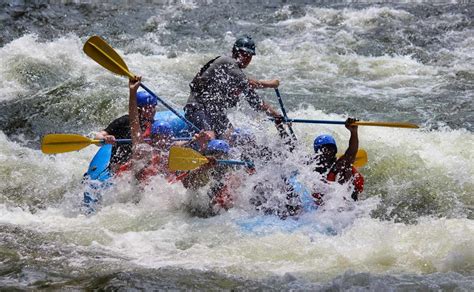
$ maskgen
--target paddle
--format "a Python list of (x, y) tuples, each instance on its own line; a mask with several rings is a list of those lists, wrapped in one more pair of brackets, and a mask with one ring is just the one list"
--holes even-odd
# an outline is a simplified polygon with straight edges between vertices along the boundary
[[(62, 153), (80, 150), (92, 144), (99, 145), (105, 144), (103, 140), (97, 140), (93, 139), (83, 136), (75, 134), (49, 134), (44, 136), (41, 142), (41, 149), (43, 153), (48, 154), (53, 154)], [(131, 139), (116, 139), (116, 144), (131, 144)], [(192, 138), (173, 138), (173, 141), (184, 141), (189, 140)], [(151, 141), (151, 139), (145, 139), (145, 141)]]
[[(169, 159), (169, 163), (168, 168), (172, 171), (185, 171), (192, 170), (196, 169), (205, 164), (209, 162), (209, 159), (198, 152), (190, 148), (187, 148), (174, 146), (170, 148)], [(222, 160), (217, 160), (217, 162), (221, 164), (234, 165), (245, 165), (249, 167), (255, 167), (251, 161)]]
[[(401, 122), (380, 122), (362, 121), (358, 121), (353, 124), (360, 126), (376, 126), (385, 127), (408, 128), (418, 128), (420, 127), (416, 125), (411, 123)], [(346, 121), (339, 121), (317, 120), (295, 119), (285, 119), (285, 121), (283, 122), (290, 123), (299, 123), (322, 124), (337, 124), (344, 125)], [(274, 117), (269, 119), (274, 120)]]
[[(275, 88), (275, 91), (276, 95), (277, 95), (281, 110), (285, 120), (288, 120), (288, 117), (285, 109), (283, 103), (280, 93), (278, 88)], [(297, 139), (295, 134), (291, 126), (292, 125), (288, 125), (288, 127), (292, 136), (292, 138), (296, 141)]]
[[(362, 167), (366, 165), (368, 161), (368, 157), (367, 152), (363, 149), (359, 149), (357, 153), (355, 159), (355, 163), (354, 161), (353, 166), (358, 168)], [(342, 156), (344, 154), (337, 154), (337, 156), (338, 158)]]
[[(98, 36), (91, 36), (84, 45), (83, 50), (87, 55), (99, 64), (110, 71), (114, 73), (122, 76), (126, 76), (130, 78), (134, 78), (136, 76), (130, 72), (127, 66), (123, 60), (110, 45)], [(196, 131), (198, 132), (201, 130), (175, 110), (149, 89), (141, 82), (140, 86), (162, 103), (165, 107), (171, 111)]]

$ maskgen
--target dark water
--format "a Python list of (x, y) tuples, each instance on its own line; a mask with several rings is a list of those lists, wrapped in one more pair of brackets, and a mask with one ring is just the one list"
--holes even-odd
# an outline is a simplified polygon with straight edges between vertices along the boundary
[[(13, 1), (0, 3), (0, 287), (7, 289), (117, 289), (276, 290), (469, 291), (474, 289), (474, 226), (473, 222), (474, 164), (474, 115), (473, 4), (461, 1), (454, 3), (362, 3), (298, 1), (164, 1), (96, 4), (67, 2)], [(178, 107), (183, 105), (187, 97), (189, 82), (203, 64), (217, 55), (228, 54), (235, 38), (244, 34), (250, 34), (257, 41), (257, 54), (246, 72), (258, 79), (281, 79), (281, 92), (290, 117), (333, 120), (344, 120), (349, 114), (363, 120), (412, 122), (421, 125), (420, 130), (360, 127), (361, 146), (369, 152), (369, 164), (360, 170), (367, 180), (363, 200), (344, 213), (331, 208), (313, 218), (316, 223), (289, 231), (285, 229), (263, 234), (247, 234), (234, 223), (249, 215), (248, 197), (252, 183), (298, 165), (299, 159), (310, 151), (314, 135), (325, 132), (333, 134), (339, 143), (347, 144), (348, 133), (342, 126), (294, 125), (302, 149), (280, 168), (263, 169), (239, 189), (240, 200), (234, 210), (210, 219), (193, 218), (184, 206), (194, 199), (181, 187), (157, 181), (144, 190), (139, 204), (130, 203), (136, 192), (126, 181), (117, 181), (117, 188), (108, 194), (102, 210), (93, 217), (80, 215), (81, 177), (96, 149), (90, 147), (80, 152), (45, 157), (39, 150), (39, 138), (46, 133), (88, 133), (99, 130), (127, 110), (127, 81), (104, 70), (81, 52), (84, 43), (91, 35), (100, 35), (120, 52), (132, 72), (143, 75), (147, 85)], [(252, 128), (263, 142), (274, 143), (274, 128), (244, 106), (242, 111), (230, 114), (235, 124)], [(263, 98), (278, 107), (273, 91), (261, 91)], [(335, 229), (336, 235), (319, 232), (328, 226)], [(303, 178), (312, 179), (302, 170)]]

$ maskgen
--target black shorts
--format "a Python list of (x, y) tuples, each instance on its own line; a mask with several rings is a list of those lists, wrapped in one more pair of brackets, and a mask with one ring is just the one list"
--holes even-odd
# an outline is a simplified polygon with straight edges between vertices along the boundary
[(184, 107), (185, 117), (197, 127), (202, 130), (209, 131), (215, 131), (217, 136), (218, 137), (222, 136), (232, 125), (227, 117), (225, 113), (212, 113), (207, 111), (201, 106), (197, 104), (188, 104)]

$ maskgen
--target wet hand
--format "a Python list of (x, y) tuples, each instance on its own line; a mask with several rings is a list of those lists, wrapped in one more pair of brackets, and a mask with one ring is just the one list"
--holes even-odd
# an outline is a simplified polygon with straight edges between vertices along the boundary
[(112, 135), (105, 135), (103, 139), (105, 144), (110, 144), (114, 145), (116, 142), (116, 140), (114, 136)]
[(285, 120), (283, 116), (278, 114), (279, 115), (275, 115), (273, 116), (274, 120), (274, 121), (277, 126), (282, 124)]
[(278, 88), (280, 84), (280, 81), (276, 79), (272, 79), (274, 80), (270, 80), (268, 83), (269, 87), (272, 88)]
[(353, 118), (348, 118), (345, 122), (345, 127), (351, 131), (351, 132), (353, 131), (357, 131), (358, 127), (358, 126), (354, 124), (356, 122), (360, 120)]
[(193, 140), (197, 142), (199, 146), (200, 149), (203, 150), (207, 147), (207, 143), (212, 139), (213, 139), (213, 135), (209, 132), (211, 131), (202, 131), (197, 134), (194, 135)]
[(129, 88), (132, 92), (136, 93), (141, 83), (142, 76), (135, 76), (134, 78), (130, 78), (129, 81)]
[(208, 161), (207, 165), (210, 167), (215, 167), (218, 163), (216, 158), (211, 156), (210, 156), (206, 158), (208, 159)]

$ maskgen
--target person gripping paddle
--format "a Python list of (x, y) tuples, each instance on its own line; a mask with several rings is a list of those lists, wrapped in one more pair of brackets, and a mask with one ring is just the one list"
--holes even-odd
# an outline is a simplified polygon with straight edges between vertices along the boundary
[[(359, 147), (358, 130), (358, 126), (354, 124), (357, 120), (352, 118), (348, 118), (345, 125), (351, 134), (348, 147), (344, 154), (338, 158), (336, 155), (337, 151), (337, 146), (334, 138), (330, 135), (325, 134), (317, 136), (313, 143), (315, 154), (309, 163), (316, 164), (313, 171), (324, 176), (323, 182), (336, 182), (343, 184), (352, 181), (353, 190), (351, 196), (354, 201), (359, 200), (359, 194), (363, 191), (364, 179), (354, 166)], [(322, 205), (323, 201), (324, 193), (315, 190), (312, 194), (315, 201), (316, 205)]]
[[(118, 166), (127, 162), (131, 159), (132, 153), (132, 144), (117, 144), (116, 139), (131, 139), (130, 117), (128, 114), (120, 117), (111, 122), (107, 127), (96, 134), (94, 139), (102, 140), (107, 144), (112, 144), (112, 156), (110, 162), (110, 170), (114, 173), (118, 168)], [(149, 135), (156, 111), (157, 99), (145, 91), (135, 92), (136, 100), (136, 105), (138, 113), (138, 124), (139, 130), (144, 132), (144, 137)]]
[(207, 139), (226, 138), (232, 131), (233, 127), (228, 118), (226, 112), (227, 110), (236, 106), (242, 95), (254, 110), (265, 112), (279, 123), (283, 122), (283, 116), (262, 100), (255, 91), (256, 88), (264, 88), (268, 87), (275, 88), (279, 85), (279, 80), (262, 81), (258, 81), (247, 78), (242, 69), (246, 68), (250, 63), (255, 53), (255, 43), (250, 37), (246, 36), (236, 40), (232, 50), (232, 57), (220, 56), (210, 61), (201, 68), (190, 84), (190, 96), (184, 108), (186, 118), (208, 134)]

